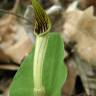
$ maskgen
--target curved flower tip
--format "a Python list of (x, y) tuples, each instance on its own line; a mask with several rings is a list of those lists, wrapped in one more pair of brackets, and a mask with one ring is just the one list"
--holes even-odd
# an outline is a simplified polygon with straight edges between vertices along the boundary
[(48, 16), (44, 10), (41, 6), (38, 1), (34, 0), (32, 0), (32, 4), (35, 15), (35, 27), (34, 32), (35, 30), (35, 35), (39, 35), (40, 36), (44, 35), (49, 32), (51, 28), (51, 24), (50, 20)]

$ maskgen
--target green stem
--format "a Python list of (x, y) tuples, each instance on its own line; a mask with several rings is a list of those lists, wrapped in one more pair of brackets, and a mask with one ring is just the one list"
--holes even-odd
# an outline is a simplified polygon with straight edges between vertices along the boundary
[[(42, 36), (38, 36), (37, 34), (36, 41), (35, 53), (34, 57), (34, 61), (33, 65), (34, 63), (33, 68), (33, 72), (34, 86), (34, 96), (46, 96), (44, 95), (42, 94), (45, 94), (45, 89), (42, 82), (42, 72), (43, 68), (44, 58), (47, 46), (48, 40), (48, 36), (46, 35)], [(42, 95), (40, 95), (41, 93)]]

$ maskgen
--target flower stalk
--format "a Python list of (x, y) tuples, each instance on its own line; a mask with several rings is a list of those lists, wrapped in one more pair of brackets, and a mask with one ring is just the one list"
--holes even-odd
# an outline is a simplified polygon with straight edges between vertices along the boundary
[[(36, 45), (35, 49), (34, 62), (33, 72), (34, 84), (34, 93), (39, 95), (33, 95), (36, 96), (46, 96), (44, 95), (45, 93), (45, 89), (43, 85), (42, 78), (42, 74), (43, 66), (44, 58), (47, 46), (48, 38), (48, 36), (37, 36), (36, 39)], [(41, 94), (43, 95), (40, 95)]]

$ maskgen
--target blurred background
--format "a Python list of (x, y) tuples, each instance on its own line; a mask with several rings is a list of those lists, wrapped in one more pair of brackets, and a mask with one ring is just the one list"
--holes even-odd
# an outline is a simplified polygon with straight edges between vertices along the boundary
[[(95, 18), (96, 12), (96, 0), (39, 0), (40, 3), (43, 7), (49, 16), (51, 20), (52, 24), (52, 32), (59, 32), (62, 37), (64, 41), (65, 49), (64, 57), (64, 61), (68, 69), (68, 76), (66, 81), (62, 89), (62, 96), (96, 96), (96, 16)], [(0, 96), (8, 96), (9, 88), (12, 82), (14, 76), (16, 72), (19, 68), (21, 63), (28, 54), (32, 50), (32, 46), (34, 46), (35, 41), (35, 37), (33, 33), (34, 29), (34, 14), (31, 3), (31, 0), (0, 0)]]

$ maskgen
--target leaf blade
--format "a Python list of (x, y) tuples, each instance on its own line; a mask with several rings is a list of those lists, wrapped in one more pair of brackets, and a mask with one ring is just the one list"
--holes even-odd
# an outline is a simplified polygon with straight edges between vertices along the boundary
[[(57, 34), (59, 33), (49, 33), (48, 45), (45, 57), (43, 71), (43, 82), (46, 89), (47, 96), (61, 96), (61, 89), (62, 85), (66, 79), (67, 74), (67, 70), (64, 64), (63, 65), (64, 53), (63, 54), (64, 50), (63, 42), (59, 35)], [(16, 75), (10, 89), (10, 93), (9, 96), (33, 96), (33, 67), (34, 50), (33, 48), (33, 50), (30, 54), (24, 61), (21, 65), (21, 66)], [(57, 51), (58, 49), (58, 53)], [(58, 70), (55, 70), (56, 69)]]

